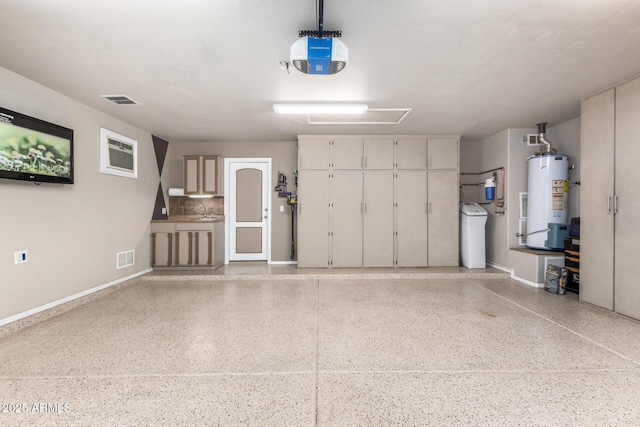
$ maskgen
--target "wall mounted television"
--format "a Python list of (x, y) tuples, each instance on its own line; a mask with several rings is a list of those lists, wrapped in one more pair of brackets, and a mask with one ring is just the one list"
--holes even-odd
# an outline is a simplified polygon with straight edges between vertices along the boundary
[(73, 130), (48, 122), (6, 109), (0, 107), (0, 178), (30, 181), (38, 183), (45, 182), (54, 183), (73, 184), (74, 180), (73, 155)]

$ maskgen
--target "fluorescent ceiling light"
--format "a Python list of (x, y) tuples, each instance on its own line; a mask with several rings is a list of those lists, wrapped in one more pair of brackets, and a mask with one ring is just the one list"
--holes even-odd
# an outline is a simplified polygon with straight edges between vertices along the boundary
[(364, 104), (273, 104), (273, 109), (275, 113), (284, 114), (362, 114), (366, 113), (368, 109), (368, 105)]

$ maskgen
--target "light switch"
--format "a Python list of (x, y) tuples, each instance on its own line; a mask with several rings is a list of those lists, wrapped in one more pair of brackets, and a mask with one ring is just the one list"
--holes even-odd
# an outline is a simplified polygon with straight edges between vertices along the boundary
[(284, 205), (280, 205), (280, 212), (284, 212)]

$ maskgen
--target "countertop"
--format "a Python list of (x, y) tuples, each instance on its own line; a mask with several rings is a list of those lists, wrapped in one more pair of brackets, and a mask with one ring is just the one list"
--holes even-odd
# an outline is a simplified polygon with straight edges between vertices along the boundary
[(197, 216), (188, 216), (174, 216), (167, 219), (156, 220), (152, 220), (151, 223), (213, 223), (224, 222), (224, 216), (220, 215), (217, 215), (212, 218), (205, 219), (201, 219)]

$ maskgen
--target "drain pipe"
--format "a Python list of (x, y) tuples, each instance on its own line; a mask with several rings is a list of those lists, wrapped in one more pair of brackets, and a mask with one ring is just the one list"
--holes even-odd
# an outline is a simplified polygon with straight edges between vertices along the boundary
[(539, 123), (537, 124), (538, 130), (538, 140), (546, 146), (546, 152), (548, 153), (552, 151), (551, 144), (551, 142), (546, 139), (546, 128), (547, 122), (543, 122), (545, 123)]

